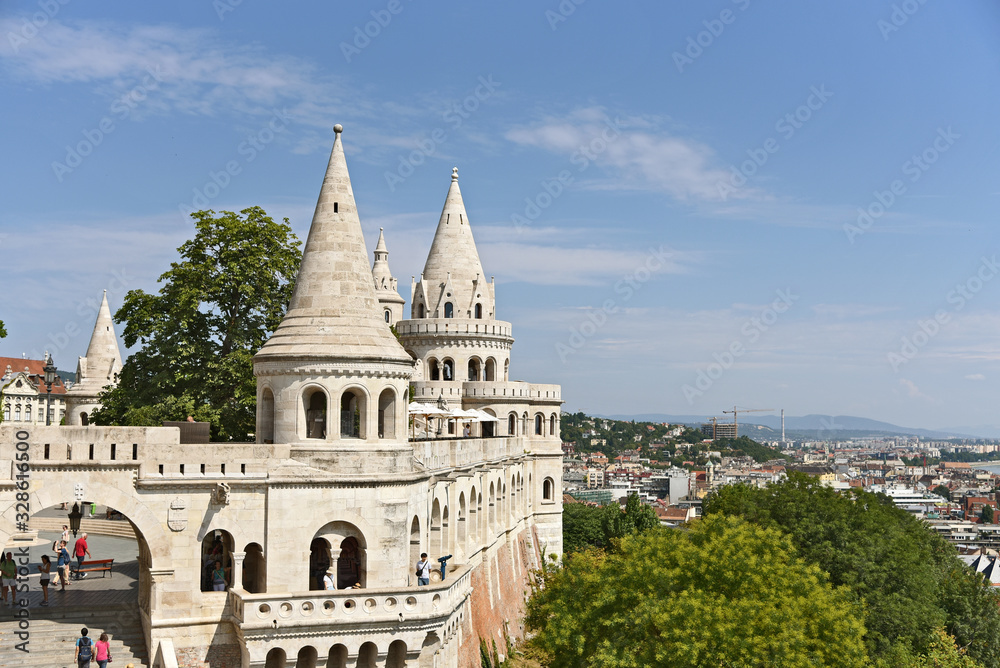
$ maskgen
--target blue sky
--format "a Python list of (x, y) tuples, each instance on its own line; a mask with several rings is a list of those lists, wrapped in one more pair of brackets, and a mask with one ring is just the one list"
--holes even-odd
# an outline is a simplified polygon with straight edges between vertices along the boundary
[(1000, 374), (1000, 246), (997, 242), (1000, 80), (1000, 6), (989, 2), (765, 3), (753, 0), (674, 3), (522, 2), (460, 4), (399, 2), (265, 4), (261, 2), (5, 2), (0, 10), (0, 136), (2, 140), (0, 238), (4, 261), (0, 316), (7, 324), (6, 355), (52, 353), (67, 370), (84, 351), (102, 288), (116, 310), (128, 289), (151, 290), (193, 228), (181, 211), (191, 207), (233, 211), (259, 204), (305, 237), (333, 136), (331, 125), (340, 122), (369, 250), (384, 226), (392, 268), (407, 299), (411, 277), (422, 267), (455, 165), (486, 272), (496, 275), (498, 316), (516, 327), (511, 377), (562, 384), (567, 409), (604, 413), (717, 413), (732, 406), (784, 408), (788, 414), (851, 414), (928, 428), (995, 423), (995, 383)]

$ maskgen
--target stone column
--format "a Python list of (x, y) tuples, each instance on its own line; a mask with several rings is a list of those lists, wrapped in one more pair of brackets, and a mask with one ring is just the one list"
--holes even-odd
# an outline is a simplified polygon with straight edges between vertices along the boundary
[(242, 582), (243, 576), (243, 564), (246, 556), (246, 552), (233, 552), (232, 555), (233, 564), (232, 575), (232, 588), (239, 590), (243, 590), (243, 586)]
[(333, 572), (333, 580), (335, 589), (339, 587), (338, 576), (339, 578), (339, 570), (338, 568), (341, 551), (340, 549), (331, 549), (330, 553), (331, 561), (330, 568)]

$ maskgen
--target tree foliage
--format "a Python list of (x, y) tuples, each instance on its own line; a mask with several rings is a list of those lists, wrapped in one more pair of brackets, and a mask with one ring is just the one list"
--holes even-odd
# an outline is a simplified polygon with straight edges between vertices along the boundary
[(567, 556), (563, 566), (545, 570), (542, 584), (529, 600), (526, 624), (536, 634), (530, 642), (547, 657), (544, 663), (555, 668), (590, 666), (597, 668), (637, 668), (641, 666), (670, 666), (676, 668), (719, 666), (745, 667), (780, 666), (787, 668), (826, 666), (865, 666), (864, 627), (858, 610), (845, 590), (831, 586), (822, 570), (798, 557), (789, 539), (775, 529), (768, 529), (734, 518), (715, 516), (694, 523), (690, 531), (658, 529), (621, 538), (617, 552), (587, 551)]
[(659, 521), (654, 510), (648, 505), (642, 502), (639, 496), (633, 493), (629, 495), (624, 510), (616, 502), (604, 506), (601, 519), (601, 523), (605, 547), (612, 547), (617, 540), (636, 533), (643, 533), (659, 526)]
[(988, 505), (984, 505), (981, 511), (980, 516), (983, 523), (992, 524), (994, 521), (994, 511), (992, 506)]
[(562, 522), (563, 530), (563, 551), (567, 554), (581, 551), (590, 547), (603, 548), (605, 537), (602, 524), (603, 512), (602, 508), (587, 505), (583, 503), (568, 503), (563, 506)]
[(4, 325), (3, 321), (0, 321), (0, 338), (4, 338), (7, 336), (7, 332)]
[(139, 290), (129, 291), (114, 320), (125, 325), (123, 336), (127, 347), (142, 345), (123, 365), (118, 386), (102, 393), (103, 408), (92, 417), (97, 424), (157, 425), (166, 420), (183, 420), (189, 415), (211, 423), (213, 439), (235, 441), (247, 440), (255, 427), (256, 384), (252, 374), (252, 357), (280, 322), (288, 304), (301, 258), (298, 241), (287, 222), (275, 223), (260, 207), (249, 208), (240, 213), (205, 211), (193, 212), (197, 234), (178, 249), (181, 259), (158, 279), (164, 285), (156, 295)]
[(944, 485), (939, 485), (933, 489), (933, 493), (938, 495), (949, 501), (951, 500), (951, 489)]
[(915, 656), (926, 651), (937, 627), (944, 627), (972, 657), (991, 667), (999, 665), (1000, 617), (997, 595), (982, 584), (981, 577), (967, 569), (958, 559), (953, 548), (910, 514), (896, 507), (887, 497), (858, 491), (840, 494), (806, 475), (792, 472), (787, 480), (762, 489), (741, 485), (724, 486), (703, 504), (706, 516), (722, 514), (744, 518), (758, 525), (784, 530), (803, 557), (827, 572), (833, 585), (849, 587), (855, 599), (865, 607), (866, 642), (871, 658), (894, 664), (892, 657)]
[(721, 451), (724, 456), (748, 456), (761, 463), (776, 459), (791, 459), (786, 455), (782, 454), (781, 451), (762, 444), (746, 436), (741, 436), (737, 438), (719, 438), (713, 442), (713, 448)]

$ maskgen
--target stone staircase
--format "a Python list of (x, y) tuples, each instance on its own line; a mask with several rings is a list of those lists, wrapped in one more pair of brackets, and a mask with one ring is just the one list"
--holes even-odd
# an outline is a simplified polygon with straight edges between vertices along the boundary
[[(13, 617), (12, 608), (4, 607), (0, 612), (0, 668), (76, 668), (73, 659), (75, 642), (83, 625), (89, 629), (89, 636), (96, 641), (102, 632), (108, 633), (113, 662), (109, 665), (122, 668), (131, 662), (137, 668), (150, 666), (138, 610), (134, 604), (99, 608), (67, 607), (30, 608), (28, 654), (17, 650), (15, 646), (23, 641), (16, 635), (21, 631)], [(91, 666), (96, 668), (96, 661), (92, 661)]]
[[(85, 532), (92, 535), (102, 535), (133, 539), (135, 535), (132, 526), (128, 521), (84, 518), (81, 522), (80, 533)], [(68, 522), (62, 517), (55, 518), (34, 516), (29, 519), (29, 528), (36, 531), (61, 532), (62, 526)], [(116, 659), (113, 663), (117, 663)]]

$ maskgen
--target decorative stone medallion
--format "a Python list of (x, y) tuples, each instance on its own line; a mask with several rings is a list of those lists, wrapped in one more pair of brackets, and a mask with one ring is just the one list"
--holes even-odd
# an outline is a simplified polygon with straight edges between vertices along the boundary
[(186, 528), (188, 519), (187, 514), (187, 505), (185, 499), (178, 497), (171, 501), (168, 513), (168, 528), (176, 532), (182, 531)]

